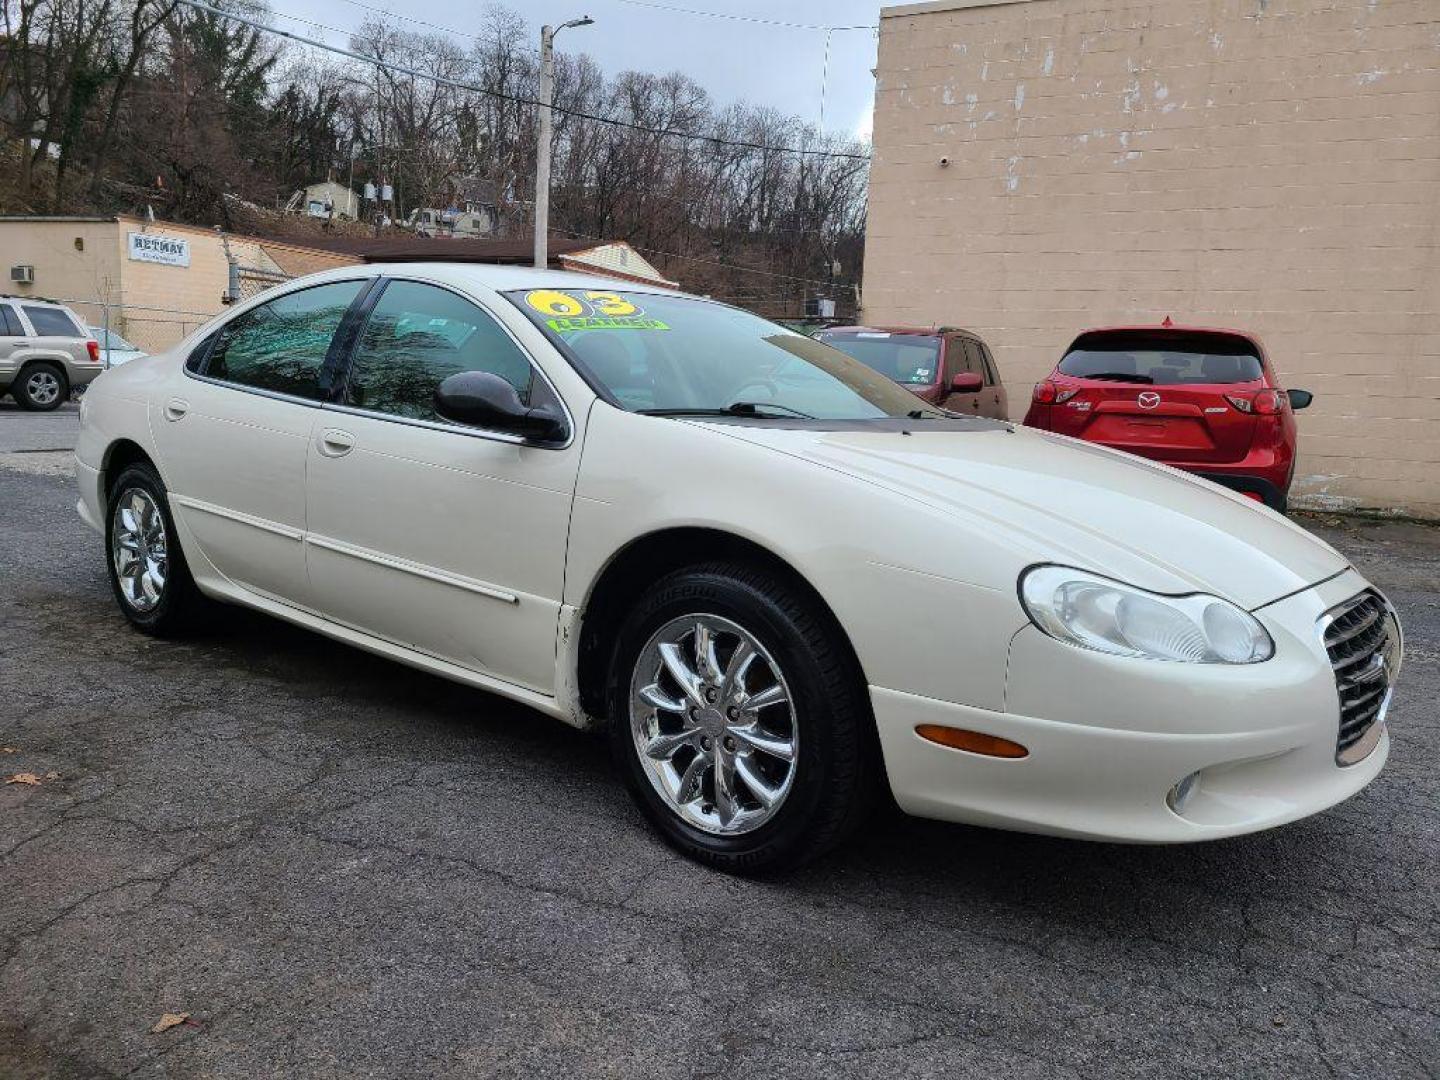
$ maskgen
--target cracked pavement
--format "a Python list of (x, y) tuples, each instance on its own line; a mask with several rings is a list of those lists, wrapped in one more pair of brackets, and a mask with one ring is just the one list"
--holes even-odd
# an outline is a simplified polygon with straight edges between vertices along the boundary
[[(127, 629), (103, 575), (102, 543), (75, 518), (73, 485), (37, 458), (21, 471), (0, 461), (0, 748), (0, 773), (61, 774), (36, 786), (0, 785), (0, 1075), (23, 1078), (185, 1077), (792, 1076), (1434, 1076), (1440, 1069), (1440, 783), (1440, 723), (1440, 530), (1396, 523), (1309, 520), (1393, 598), (1407, 627), (1409, 656), (1392, 711), (1392, 761), (1372, 787), (1330, 812), (1266, 834), (1179, 849), (1090, 844), (939, 824), (883, 813), (851, 847), (788, 878), (756, 883), (724, 877), (680, 860), (651, 835), (611, 774), (603, 744), (512, 703), (430, 677), (256, 615), (226, 610), (204, 637), (182, 643), (152, 641)], [(190, 1013), (192, 1021), (152, 1035), (164, 1012)]]

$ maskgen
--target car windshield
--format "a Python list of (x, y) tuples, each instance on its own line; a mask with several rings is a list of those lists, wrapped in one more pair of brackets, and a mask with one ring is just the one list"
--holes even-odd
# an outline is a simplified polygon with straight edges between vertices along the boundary
[(1205, 384), (1248, 382), (1263, 378), (1263, 368), (1255, 345), (1241, 337), (1216, 334), (1154, 335), (1128, 333), (1087, 334), (1078, 339), (1060, 362), (1058, 372), (1073, 377), (1159, 385)]
[(628, 411), (699, 414), (732, 412), (742, 416), (840, 420), (947, 416), (840, 350), (736, 308), (709, 301), (671, 294), (575, 289), (538, 289), (505, 294), (578, 366)]
[(138, 351), (135, 346), (113, 331), (107, 331), (101, 328), (91, 327), (91, 332), (102, 347), (108, 350), (125, 351)]
[(819, 333), (816, 337), (851, 356), (887, 378), (906, 386), (931, 385), (938, 381), (940, 340), (937, 335), (902, 334), (868, 331), (827, 331)]

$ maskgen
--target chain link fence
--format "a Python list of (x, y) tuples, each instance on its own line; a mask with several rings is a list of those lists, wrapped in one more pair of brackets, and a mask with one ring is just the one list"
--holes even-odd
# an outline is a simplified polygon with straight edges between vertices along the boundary
[(111, 341), (115, 350), (124, 350), (126, 342), (144, 354), (160, 352), (176, 344), (191, 332), (216, 316), (218, 312), (207, 312), (142, 305), (114, 303), (99, 300), (61, 297), (53, 301), (69, 306), (104, 345), (103, 331), (108, 330), (112, 336), (124, 340)]
[(281, 272), (231, 263), (231, 294), (236, 302), (243, 302), (274, 286), (291, 280), (291, 276)]

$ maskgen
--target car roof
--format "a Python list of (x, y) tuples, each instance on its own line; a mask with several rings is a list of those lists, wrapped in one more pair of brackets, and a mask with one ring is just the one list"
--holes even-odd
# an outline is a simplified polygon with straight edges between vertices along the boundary
[(978, 333), (961, 327), (953, 326), (930, 326), (924, 327), (908, 326), (848, 325), (846, 326), (834, 326), (825, 328), (825, 332), (866, 332), (934, 336), (938, 335), (961, 334), (978, 338)]
[(577, 272), (508, 265), (481, 264), (439, 260), (432, 262), (371, 263), (328, 271), (327, 275), (354, 276), (358, 272), (366, 276), (388, 275), (397, 277), (418, 276), (429, 277), (459, 284), (468, 283), (500, 292), (519, 289), (546, 288), (565, 289), (590, 288), (673, 295), (688, 295), (663, 285)]
[(43, 297), (0, 293), (0, 301), (11, 301), (34, 305), (62, 308), (68, 311), (69, 309), (63, 302)]

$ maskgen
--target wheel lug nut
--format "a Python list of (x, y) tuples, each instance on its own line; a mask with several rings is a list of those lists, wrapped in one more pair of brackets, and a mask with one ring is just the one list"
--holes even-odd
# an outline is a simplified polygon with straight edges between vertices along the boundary
[(740, 714), (738, 708), (732, 706), (727, 711), (728, 718), (732, 720), (738, 720)]
[(700, 739), (702, 749), (707, 751), (711, 749), (712, 744), (711, 739), (707, 736), (702, 736), (701, 741)]
[(699, 720), (699, 712), (698, 708), (692, 707), (689, 711), (689, 715), (692, 720)]
[(733, 752), (737, 747), (736, 741), (733, 737), (725, 736), (724, 743), (725, 749)]
[(713, 688), (711, 688), (706, 690), (705, 696), (707, 701), (712, 703), (716, 701), (718, 696), (717, 691)]

